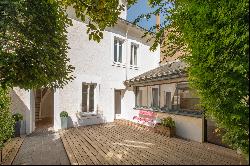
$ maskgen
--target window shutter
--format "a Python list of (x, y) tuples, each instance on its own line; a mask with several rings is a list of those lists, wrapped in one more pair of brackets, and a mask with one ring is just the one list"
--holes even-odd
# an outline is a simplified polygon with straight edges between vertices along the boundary
[(93, 84), (90, 85), (89, 96), (89, 112), (93, 112), (94, 110), (94, 88), (95, 88)]
[(82, 112), (87, 112), (87, 103), (88, 89), (88, 85), (82, 84)]
[(114, 61), (117, 62), (117, 40), (115, 38), (114, 43)]
[(119, 62), (122, 63), (122, 41), (119, 41)]
[(137, 48), (138, 47), (134, 46), (134, 65), (137, 65)]
[(133, 45), (131, 45), (131, 52), (130, 61), (130, 65), (133, 65)]

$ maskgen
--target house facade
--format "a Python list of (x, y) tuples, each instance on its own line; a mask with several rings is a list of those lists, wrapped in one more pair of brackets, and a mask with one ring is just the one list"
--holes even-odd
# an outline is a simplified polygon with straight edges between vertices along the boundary
[(186, 65), (177, 58), (183, 54), (179, 53), (169, 58), (164, 58), (160, 54), (160, 47), (152, 53), (149, 49), (153, 43), (147, 42), (147, 38), (141, 38), (145, 30), (126, 21), (127, 10), (122, 12), (116, 25), (111, 28), (107, 28), (104, 32), (103, 38), (100, 43), (89, 41), (87, 33), (87, 24), (76, 18), (73, 9), (69, 8), (67, 12), (69, 16), (72, 20), (73, 26), (68, 27), (68, 41), (69, 45), (68, 56), (71, 65), (75, 67), (73, 74), (76, 78), (62, 89), (39, 89), (26, 91), (15, 87), (11, 93), (12, 101), (11, 108), (12, 112), (18, 112), (24, 115), (24, 120), (22, 126), (22, 133), (30, 134), (37, 128), (43, 127), (52, 128), (55, 130), (61, 129), (61, 124), (60, 113), (65, 110), (69, 115), (69, 127), (88, 125), (108, 122), (112, 122), (116, 119), (125, 119), (133, 121), (133, 117), (138, 116), (140, 110), (152, 111), (157, 113), (157, 118), (172, 117), (176, 125), (176, 135), (182, 138), (202, 142), (209, 140), (213, 140), (216, 136), (213, 134), (216, 127), (214, 123), (205, 120), (201, 110), (198, 106), (199, 100), (194, 90), (189, 87), (187, 74), (185, 70)]
[(15, 87), (11, 94), (12, 100), (12, 104), (11, 108), (12, 112), (18, 112), (23, 114), (25, 121), (23, 127), (23, 132), (28, 134), (32, 132), (37, 128), (46, 124), (56, 130), (61, 128), (60, 112), (64, 111), (68, 112), (70, 119), (70, 126), (76, 126), (81, 125), (81, 118), (78, 113), (82, 112), (86, 115), (98, 115), (102, 122), (111, 122), (118, 118), (126, 118), (128, 115), (127, 110), (132, 109), (135, 105), (135, 96), (133, 87), (129, 87), (125, 86), (124, 81), (130, 79), (147, 71), (155, 68), (159, 66), (160, 56), (160, 48), (153, 52), (149, 50), (151, 43), (145, 40), (140, 37), (145, 33), (145, 30), (126, 21), (126, 10), (122, 12), (116, 25), (111, 28), (107, 28), (104, 32), (103, 38), (100, 43), (89, 41), (88, 37), (86, 24), (75, 17), (73, 9), (69, 8), (67, 12), (69, 16), (72, 20), (73, 26), (68, 27), (68, 41), (69, 45), (68, 56), (71, 65), (75, 67), (73, 74), (76, 78), (62, 89), (39, 89), (26, 91)]

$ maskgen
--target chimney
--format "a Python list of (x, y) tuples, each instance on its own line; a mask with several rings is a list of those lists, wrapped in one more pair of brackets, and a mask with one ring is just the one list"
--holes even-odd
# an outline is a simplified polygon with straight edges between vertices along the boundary
[[(160, 14), (157, 14), (156, 17), (156, 33), (160, 31)], [(160, 51), (160, 60), (159, 65), (161, 66), (163, 63), (163, 56), (161, 51), (163, 50), (161, 48)]]
[(156, 17), (156, 34), (160, 29), (160, 14), (157, 14)]

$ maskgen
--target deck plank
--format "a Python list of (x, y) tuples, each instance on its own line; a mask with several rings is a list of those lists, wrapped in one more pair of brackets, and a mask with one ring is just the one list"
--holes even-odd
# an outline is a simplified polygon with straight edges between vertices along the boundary
[(19, 137), (11, 138), (10, 141), (8, 141), (4, 147), (2, 152), (3, 154), (3, 163), (2, 161), (1, 165), (11, 165), (21, 146), (24, 140), (25, 136), (21, 136), (23, 137)]
[(170, 138), (153, 132), (148, 128), (141, 125), (137, 125), (127, 121), (120, 120), (113, 123), (87, 126), (69, 129), (63, 134), (62, 138), (67, 154), (71, 156), (70, 162), (75, 164), (76, 162), (79, 164), (89, 164), (93, 165), (97, 164), (112, 165), (133, 165), (144, 164), (148, 165), (171, 164), (177, 165), (181, 164), (202, 165), (209, 165), (213, 164), (220, 165), (225, 165), (232, 164), (234, 165), (247, 163), (242, 158), (242, 156), (238, 155), (235, 151), (206, 143), (200, 143), (192, 141), (183, 140), (178, 138)]
[(70, 161), (71, 165), (78, 165), (78, 162), (75, 156), (73, 151), (70, 146), (67, 140), (66, 141), (66, 137), (65, 135), (67, 134), (63, 134), (66, 132), (61, 131), (60, 134), (60, 136), (62, 140), (64, 147)]

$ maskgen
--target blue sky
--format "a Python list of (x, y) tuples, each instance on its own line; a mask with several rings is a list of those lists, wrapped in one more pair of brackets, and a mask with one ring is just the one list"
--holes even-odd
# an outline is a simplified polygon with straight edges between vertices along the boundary
[[(152, 9), (150, 9), (150, 8), (147, 4), (147, 0), (138, 0), (138, 2), (130, 8), (129, 9), (127, 15), (127, 20), (131, 22), (133, 22), (137, 17), (138, 16), (142, 14), (145, 14), (152, 11)], [(148, 29), (156, 24), (156, 20), (155, 16), (152, 16), (150, 20), (147, 21), (146, 19), (142, 19), (138, 25), (146, 29)], [(161, 21), (163, 21), (163, 17), (161, 15)]]

